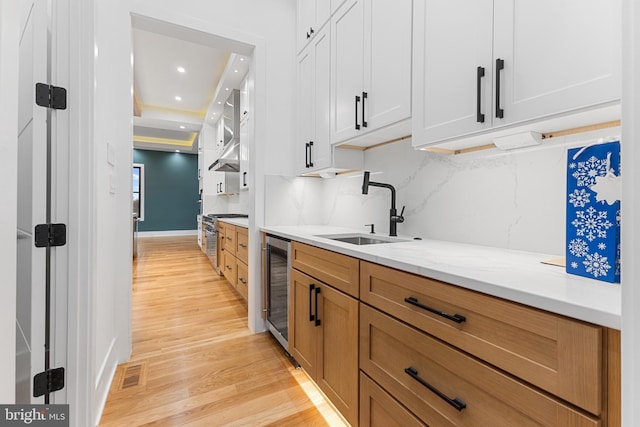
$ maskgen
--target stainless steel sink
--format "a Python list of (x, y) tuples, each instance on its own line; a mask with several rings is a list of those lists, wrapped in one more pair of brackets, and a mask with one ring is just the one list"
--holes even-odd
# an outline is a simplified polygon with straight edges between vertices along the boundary
[(352, 233), (348, 234), (324, 235), (319, 235), (316, 237), (320, 237), (356, 245), (384, 244), (389, 243), (393, 243), (407, 241), (406, 239), (394, 237), (382, 236), (373, 236), (370, 234), (365, 234)]

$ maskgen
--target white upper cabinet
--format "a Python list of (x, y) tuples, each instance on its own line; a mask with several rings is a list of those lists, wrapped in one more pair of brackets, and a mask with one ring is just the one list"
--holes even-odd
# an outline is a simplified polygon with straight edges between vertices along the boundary
[(332, 1), (326, 0), (298, 0), (297, 3), (297, 51), (300, 52), (329, 20), (332, 12)]
[(412, 1), (370, 0), (347, 0), (331, 19), (332, 50), (331, 101), (331, 140), (333, 144), (349, 141), (364, 135), (369, 135), (364, 144), (369, 145), (411, 133), (409, 124), (392, 132), (373, 132), (411, 117), (411, 89)]
[(415, 147), (456, 145), (465, 140), (477, 141), (479, 135), (490, 142), (491, 136), (524, 130), (548, 132), (615, 119), (615, 104), (620, 100), (621, 86), (621, 13), (619, 0), (543, 0), (532, 2), (520, 0), (427, 0), (416, 3), (414, 11), (413, 87), (412, 141)]
[(296, 172), (302, 174), (329, 167), (331, 162), (331, 147), (329, 135), (330, 85), (330, 40), (329, 27), (325, 26), (298, 57), (298, 109), (299, 113), (296, 163)]
[(249, 190), (250, 176), (250, 168), (249, 159), (251, 148), (253, 145), (253, 124), (251, 116), (245, 116), (240, 124), (240, 150), (239, 154), (240, 158), (240, 175), (239, 190), (244, 191)]

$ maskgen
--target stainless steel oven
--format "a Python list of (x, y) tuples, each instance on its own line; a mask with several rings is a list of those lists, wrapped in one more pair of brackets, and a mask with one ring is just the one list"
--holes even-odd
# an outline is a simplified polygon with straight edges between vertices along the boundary
[(267, 303), (267, 326), (269, 330), (281, 345), (288, 351), (288, 323), (289, 282), (291, 262), (290, 240), (270, 235), (266, 236), (266, 281)]

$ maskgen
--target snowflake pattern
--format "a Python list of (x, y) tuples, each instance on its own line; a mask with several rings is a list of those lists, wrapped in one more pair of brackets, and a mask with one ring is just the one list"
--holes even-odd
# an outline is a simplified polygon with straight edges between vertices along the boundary
[(598, 245), (598, 249), (601, 250), (605, 250), (606, 248), (606, 244), (604, 242), (600, 242)]
[(575, 262), (571, 262), (571, 266), (573, 269), (577, 269), (578, 267), (578, 263), (574, 261)]
[(592, 155), (590, 158), (583, 162), (578, 162), (575, 172), (571, 175), (577, 180), (577, 186), (581, 187), (585, 186), (588, 187), (595, 184), (595, 178), (598, 176), (605, 176), (607, 172), (607, 164), (606, 159), (599, 159)]
[(614, 225), (607, 219), (607, 211), (596, 211), (595, 207), (590, 207), (585, 211), (576, 211), (576, 218), (571, 223), (576, 229), (576, 235), (585, 237), (591, 242), (597, 238), (606, 238), (608, 229)]
[(581, 239), (574, 239), (570, 241), (568, 249), (572, 255), (579, 257), (583, 257), (588, 254), (589, 250), (588, 243)]
[(569, 194), (569, 203), (576, 207), (583, 207), (590, 202), (590, 193), (583, 189), (575, 189), (573, 193)]
[(588, 254), (583, 262), (586, 272), (592, 274), (596, 278), (600, 276), (606, 276), (608, 271), (611, 267), (608, 263), (607, 257), (600, 256), (597, 252), (592, 255)]

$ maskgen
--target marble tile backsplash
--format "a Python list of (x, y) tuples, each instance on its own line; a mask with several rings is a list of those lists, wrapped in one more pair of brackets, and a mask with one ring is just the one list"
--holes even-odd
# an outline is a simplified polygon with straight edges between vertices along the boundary
[[(565, 230), (566, 154), (569, 147), (585, 145), (620, 134), (619, 127), (552, 139), (539, 146), (505, 152), (496, 149), (454, 156), (450, 156), (413, 150), (410, 139), (365, 151), (365, 168), (371, 172), (370, 180), (393, 184), (397, 191), (397, 210), (405, 206), (405, 222), (398, 225), (398, 234), (404, 235), (560, 255), (564, 254)], [(270, 176), (265, 180), (265, 225), (322, 224), (360, 228), (366, 232), (364, 224), (375, 223), (377, 232), (387, 234), (389, 228), (390, 190), (371, 186), (368, 195), (361, 195), (363, 173), (359, 172), (326, 180), (302, 177), (290, 178)]]

